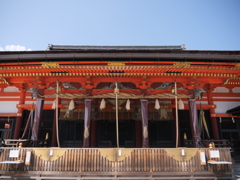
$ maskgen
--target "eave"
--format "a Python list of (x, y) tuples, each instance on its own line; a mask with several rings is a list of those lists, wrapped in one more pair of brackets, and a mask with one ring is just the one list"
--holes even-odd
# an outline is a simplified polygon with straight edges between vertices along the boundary
[(54, 50), (50, 51), (41, 51), (7, 52), (0, 52), (0, 60), (2, 63), (19, 62), (17, 63), (26, 62), (31, 62), (54, 61), (83, 61), (87, 60), (94, 61), (144, 61), (148, 60), (151, 61), (171, 61), (204, 62), (224, 62), (235, 63), (240, 61), (240, 51), (191, 51), (183, 50), (185, 51), (179, 50), (142, 50), (144, 51), (136, 50), (123, 50), (119, 51), (113, 50), (99, 50), (95, 51), (91, 50)]

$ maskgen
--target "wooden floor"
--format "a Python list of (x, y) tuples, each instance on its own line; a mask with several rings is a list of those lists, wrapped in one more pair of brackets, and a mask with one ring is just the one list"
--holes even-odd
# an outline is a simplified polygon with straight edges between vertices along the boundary
[[(230, 149), (226, 148), (214, 149), (204, 148), (200, 149), (188, 148), (184, 148), (185, 156), (181, 156), (182, 148), (177, 149), (175, 148), (170, 149), (158, 148), (141, 149), (137, 148), (131, 149), (121, 149), (120, 154), (118, 149), (101, 149), (69, 148), (1, 148), (0, 161), (0, 179), (47, 179), (77, 179), (77, 180), (92, 179), (163, 179), (234, 179), (232, 167), (232, 164), (211, 164), (207, 163), (203, 165), (200, 157), (200, 153), (203, 152), (207, 161), (212, 160), (223, 162), (232, 162), (230, 153)], [(210, 151), (215, 151), (219, 152), (219, 158), (210, 158)], [(31, 156), (28, 160), (27, 152), (30, 152)], [(16, 152), (19, 153), (17, 158)]]

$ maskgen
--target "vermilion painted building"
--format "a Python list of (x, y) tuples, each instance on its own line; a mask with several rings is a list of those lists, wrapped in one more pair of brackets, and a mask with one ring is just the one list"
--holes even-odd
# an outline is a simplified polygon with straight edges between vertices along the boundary
[[(229, 146), (231, 146), (233, 152), (239, 152), (240, 123), (239, 119), (240, 85), (240, 51), (188, 51), (183, 45), (179, 46), (68, 46), (50, 45), (46, 51), (0, 52), (0, 131), (1, 139), (4, 143), (0, 150), (0, 178), (9, 179), (89, 179), (164, 179), (169, 178), (174, 179), (233, 178), (232, 163)], [(228, 144), (213, 144), (206, 147), (206, 142), (219, 142)]]
[[(199, 138), (217, 140), (225, 139), (229, 140), (235, 150), (239, 150), (240, 129), (239, 112), (240, 96), (240, 51), (210, 51), (186, 50), (183, 45), (179, 46), (73, 46), (49, 45), (48, 50), (42, 51), (0, 52), (0, 127), (1, 139), (33, 139), (36, 146), (41, 146), (42, 140), (48, 139), (48, 146), (73, 147), (154, 147), (174, 147), (184, 146), (184, 139), (193, 140), (193, 145), (197, 146)], [(198, 119), (202, 107), (207, 126), (199, 135), (198, 128)], [(117, 84), (119, 90), (118, 99), (118, 109), (116, 105), (116, 95), (113, 91)], [(58, 95), (58, 112), (51, 107)], [(185, 108), (176, 110), (176, 99), (178, 107), (180, 99), (183, 103)], [(69, 110), (69, 102), (74, 99), (74, 110)], [(33, 123), (26, 128), (26, 133), (22, 136), (29, 118)], [(125, 109), (128, 98), (130, 103), (130, 110)], [(106, 107), (99, 109), (104, 98)], [(156, 109), (156, 99), (161, 109)], [(118, 121), (116, 131), (116, 117)], [(234, 108), (238, 110), (228, 111)]]

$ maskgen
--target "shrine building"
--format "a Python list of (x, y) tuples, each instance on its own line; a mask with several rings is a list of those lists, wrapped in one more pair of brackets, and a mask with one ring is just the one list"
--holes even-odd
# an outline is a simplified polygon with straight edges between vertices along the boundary
[(240, 51), (186, 50), (185, 45), (167, 46), (86, 46), (54, 45), (50, 44), (46, 50), (36, 51), (0, 51), (0, 135), (1, 141), (27, 139), (32, 141), (31, 147), (90, 148), (177, 148), (181, 147), (199, 148), (204, 140), (211, 142), (223, 142), (235, 152), (240, 152)]

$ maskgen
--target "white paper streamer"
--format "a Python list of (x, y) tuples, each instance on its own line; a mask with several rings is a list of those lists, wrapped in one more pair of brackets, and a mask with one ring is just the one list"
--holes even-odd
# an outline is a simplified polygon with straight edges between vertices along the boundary
[(160, 108), (159, 102), (157, 98), (155, 101), (155, 109), (159, 110)]
[(56, 105), (57, 107), (56, 102), (56, 98), (53, 102), (52, 107), (52, 109), (56, 109)]
[(69, 104), (69, 105), (68, 109), (71, 110), (73, 110), (75, 108), (74, 101), (72, 99)]
[(128, 99), (126, 103), (126, 109), (129, 110), (130, 110), (130, 100)]
[(184, 104), (182, 100), (180, 98), (179, 103), (179, 109), (182, 110), (184, 109)]
[(104, 109), (105, 107), (106, 109), (106, 103), (104, 99), (103, 98), (100, 104), (100, 110)]

